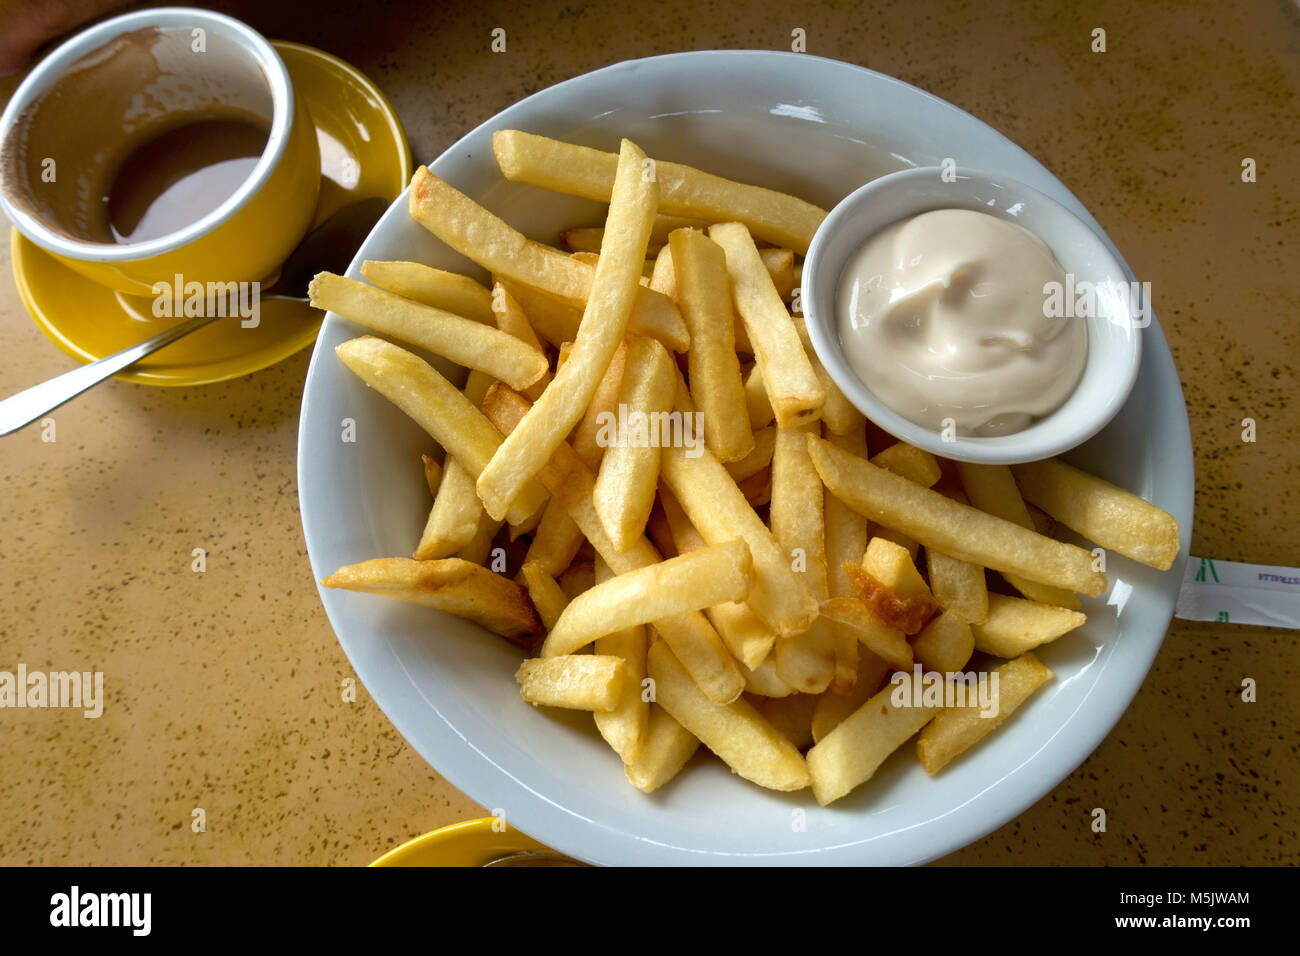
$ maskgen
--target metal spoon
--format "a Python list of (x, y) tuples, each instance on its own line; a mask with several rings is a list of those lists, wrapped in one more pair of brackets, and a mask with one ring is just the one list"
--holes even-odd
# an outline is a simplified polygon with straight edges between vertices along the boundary
[[(348, 205), (331, 216), (305, 237), (284, 263), (278, 280), (259, 298), (263, 299), (279, 298), (306, 301), (308, 285), (315, 274), (323, 270), (342, 273), (388, 204), (381, 199), (371, 198)], [(150, 338), (111, 355), (94, 361), (18, 393), (0, 402), (0, 436), (9, 434), (33, 422), (86, 390), (150, 354), (221, 317), (214, 315), (192, 318)]]

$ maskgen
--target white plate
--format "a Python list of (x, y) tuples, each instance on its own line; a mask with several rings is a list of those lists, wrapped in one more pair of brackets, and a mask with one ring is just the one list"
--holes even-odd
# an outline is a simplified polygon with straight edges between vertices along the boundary
[[(868, 785), (829, 808), (818, 808), (808, 791), (782, 795), (752, 787), (710, 756), (700, 756), (664, 790), (648, 797), (626, 783), (620, 762), (594, 731), (586, 714), (556, 717), (521, 702), (514, 680), (518, 650), (473, 625), (433, 611), (356, 593), (322, 590), (321, 599), (341, 643), (366, 687), (405, 738), (454, 785), (511, 824), (565, 853), (600, 864), (908, 864), (941, 857), (1012, 819), (1066, 777), (1100, 742), (1138, 690), (1169, 623), (1191, 533), (1193, 474), (1188, 420), (1178, 378), (1161, 328), (1154, 320), (1146, 335), (1140, 378), (1127, 404), (1111, 425), (1068, 458), (1174, 513), (1183, 530), (1176, 567), (1163, 574), (1111, 555), (1110, 592), (1085, 604), (1090, 622), (1041, 652), (1058, 677), (997, 733), (931, 780), (908, 752), (896, 755)], [(430, 168), (532, 236), (554, 241), (562, 228), (599, 222), (602, 206), (503, 181), (493, 161), (490, 138), (496, 128), (517, 128), (614, 150), (623, 135), (654, 156), (794, 193), (826, 207), (884, 171), (954, 159), (961, 165), (1002, 172), (1047, 193), (1093, 224), (1085, 208), (1045, 168), (994, 130), (949, 104), (901, 82), (854, 66), (800, 54), (730, 51), (685, 53), (622, 63), (543, 90), (506, 110), (456, 143)], [(342, 367), (332, 349), (361, 330), (331, 313), (322, 329), (306, 383), (298, 444), (300, 501), (307, 546), (317, 580), (346, 563), (412, 552), (427, 514), (428, 496), (418, 457), (435, 446), (418, 427)], [(354, 277), (363, 258), (416, 260), (449, 269), (471, 267), (409, 219), (403, 195), (380, 221), (350, 267)], [(356, 421), (356, 443), (340, 441), (345, 418)]]

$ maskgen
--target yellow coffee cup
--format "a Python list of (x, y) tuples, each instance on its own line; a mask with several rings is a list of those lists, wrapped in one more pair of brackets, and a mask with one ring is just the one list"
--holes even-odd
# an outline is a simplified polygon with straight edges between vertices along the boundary
[[(190, 7), (137, 11), (99, 23), (65, 42), (37, 65), (21, 83), (0, 118), (0, 205), (23, 235), (88, 278), (125, 294), (151, 295), (157, 283), (171, 287), (177, 277), (202, 284), (269, 281), (308, 230), (320, 189), (320, 157), (313, 122), (294, 90), (282, 59), (264, 37), (234, 18)], [(125, 163), (165, 142), (183, 142), (188, 123), (237, 116), (265, 130), (265, 147), (245, 157), (237, 186), (224, 199), (205, 182), (190, 187), (197, 211), (191, 222), (182, 218), (170, 232), (139, 238), (116, 231), (109, 219), (113, 191)], [(183, 189), (186, 177), (170, 172)]]

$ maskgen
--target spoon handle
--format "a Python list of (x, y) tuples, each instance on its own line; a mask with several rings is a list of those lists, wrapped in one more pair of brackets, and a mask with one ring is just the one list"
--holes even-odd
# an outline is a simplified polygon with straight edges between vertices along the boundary
[(20, 392), (0, 402), (0, 436), (9, 434), (27, 425), (60, 406), (87, 389), (131, 365), (140, 359), (213, 321), (217, 316), (199, 316), (113, 354), (94, 361)]

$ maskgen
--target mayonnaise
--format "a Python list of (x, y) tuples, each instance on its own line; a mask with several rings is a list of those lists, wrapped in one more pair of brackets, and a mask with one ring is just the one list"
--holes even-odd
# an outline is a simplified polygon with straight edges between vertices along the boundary
[(882, 402), (912, 422), (942, 431), (951, 419), (957, 435), (992, 436), (1016, 432), (1059, 407), (1079, 384), (1087, 353), (1086, 321), (1076, 317), (1046, 317), (1044, 284), (1066, 280), (1049, 247), (1025, 228), (981, 211), (949, 209), (927, 212), (896, 222), (870, 237), (850, 259), (841, 278), (837, 296), (839, 333), (848, 359), (866, 385)]

